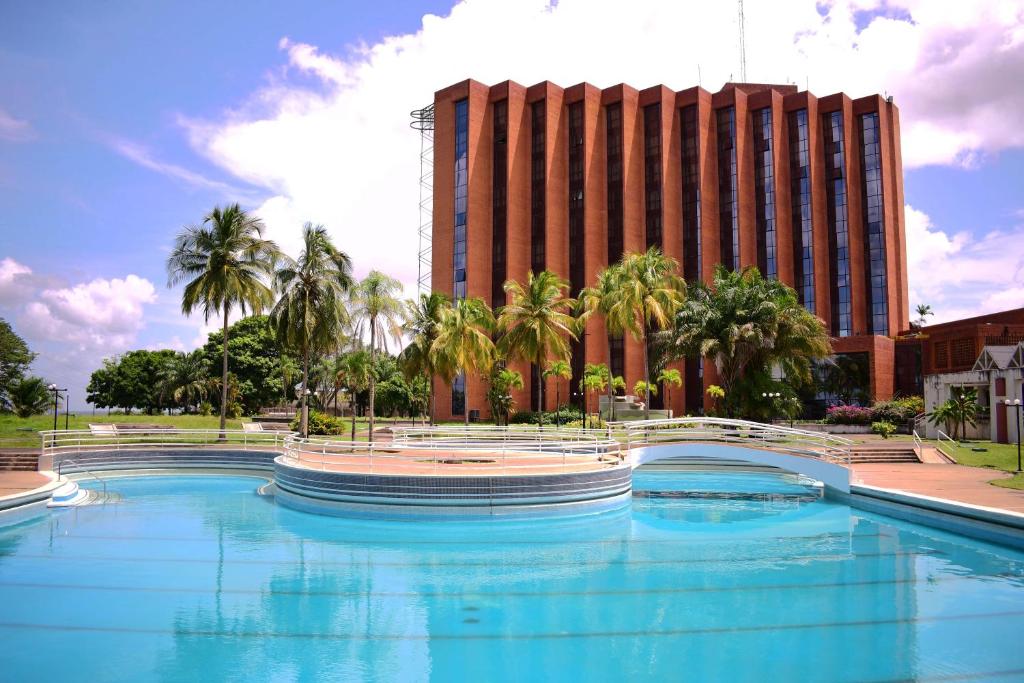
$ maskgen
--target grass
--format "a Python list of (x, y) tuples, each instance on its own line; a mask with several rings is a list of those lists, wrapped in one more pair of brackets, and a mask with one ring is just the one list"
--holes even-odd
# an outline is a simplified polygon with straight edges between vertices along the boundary
[[(219, 416), (183, 415), (112, 415), (72, 414), (68, 420), (69, 430), (89, 430), (89, 423), (114, 423), (121, 424), (136, 423), (169, 425), (183, 429), (215, 429), (219, 427)], [(0, 447), (38, 447), (41, 443), (37, 432), (53, 429), (53, 415), (38, 415), (27, 418), (20, 418), (12, 414), (0, 414)], [(228, 420), (227, 425), (228, 429), (241, 429), (242, 422), (248, 422), (249, 418)], [(61, 413), (58, 417), (58, 429), (65, 429), (65, 415)]]
[[(969, 466), (990, 468), (1007, 472), (1015, 473), (1017, 468), (1017, 444), (1002, 444), (989, 441), (977, 441), (963, 442), (959, 445), (953, 445), (944, 440), (940, 447), (960, 464)], [(1024, 474), (1016, 474), (1012, 478), (998, 479), (989, 482), (994, 485), (1013, 489), (1024, 490)], [(985, 448), (984, 452), (975, 451), (971, 448)]]

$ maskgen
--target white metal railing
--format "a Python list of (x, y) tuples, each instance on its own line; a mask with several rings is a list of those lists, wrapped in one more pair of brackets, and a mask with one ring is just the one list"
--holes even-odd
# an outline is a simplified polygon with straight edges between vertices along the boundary
[[(445, 437), (404, 439), (401, 443), (361, 442), (341, 441), (325, 437), (287, 437), (284, 442), (284, 459), (296, 465), (326, 470), (358, 471), (397, 474), (422, 474), (437, 473), (449, 465), (462, 465), (460, 473), (512, 474), (527, 471), (541, 473), (590, 470), (620, 465), (624, 460), (621, 443), (611, 439), (584, 438), (573, 440), (522, 438), (501, 438), (497, 432), (485, 436), (478, 433), (476, 440), (460, 435), (457, 442)], [(445, 474), (453, 472), (448, 467)]]
[(609, 426), (613, 433), (619, 431), (624, 432), (627, 450), (644, 445), (687, 442), (716, 442), (763, 448), (849, 465), (852, 441), (830, 434), (797, 429), (789, 427), (728, 418), (699, 417), (614, 423)]
[(914, 450), (917, 457), (919, 461), (923, 461), (923, 450), (924, 446), (923, 442), (918, 433), (916, 428), (912, 430), (912, 436), (914, 443)]
[(89, 430), (52, 430), (39, 432), (42, 441), (41, 448), (42, 455), (61, 455), (102, 450), (132, 450), (215, 446), (219, 448), (237, 449), (260, 448), (283, 449), (284, 438), (292, 432), (247, 432), (242, 430), (198, 429), (125, 429), (116, 431), (104, 432)]
[(959, 446), (959, 443), (950, 437), (946, 433), (941, 430), (937, 430), (937, 441), (941, 446), (943, 439), (944, 439), (954, 446), (954, 447)]

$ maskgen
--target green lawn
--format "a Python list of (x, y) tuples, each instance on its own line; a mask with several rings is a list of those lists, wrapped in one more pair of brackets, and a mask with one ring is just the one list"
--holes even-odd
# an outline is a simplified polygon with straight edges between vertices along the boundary
[[(988, 441), (979, 441), (963, 442), (959, 445), (955, 446), (944, 440), (940, 447), (960, 464), (978, 467), (985, 467), (1010, 472), (1015, 472), (1017, 468), (1017, 444), (1001, 444)], [(1016, 474), (1013, 478), (993, 480), (992, 485), (1024, 490), (1024, 475)], [(985, 451), (973, 451), (974, 447)]]
[[(116, 423), (120, 424), (135, 423), (170, 425), (183, 429), (203, 429), (219, 427), (219, 416), (181, 415), (110, 415), (72, 414), (69, 420), (69, 429), (74, 430), (87, 430), (90, 423)], [(19, 418), (11, 414), (0, 414), (0, 447), (37, 447), (41, 444), (37, 431), (53, 429), (53, 415), (39, 415), (28, 418)], [(241, 422), (249, 421), (248, 417), (236, 420), (228, 420), (228, 429), (241, 429)], [(64, 429), (65, 416), (61, 413), (58, 418), (58, 429)]]

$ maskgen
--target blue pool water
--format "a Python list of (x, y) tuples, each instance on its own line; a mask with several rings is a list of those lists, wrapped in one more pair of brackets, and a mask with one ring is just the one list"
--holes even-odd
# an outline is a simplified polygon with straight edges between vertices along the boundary
[[(146, 477), (112, 480), (109, 487), (125, 496), (121, 504), (70, 509), (0, 531), (0, 681), (297, 681), (626, 680), (761, 681), (1024, 680), (1024, 554), (802, 496), (808, 489), (795, 479), (730, 474), (720, 487), (763, 495), (720, 500), (638, 496), (622, 511), (580, 518), (481, 522), (347, 520), (292, 511), (256, 494), (258, 479), (238, 477)], [(636, 482), (641, 491), (684, 490), (713, 483), (689, 473), (642, 473)]]

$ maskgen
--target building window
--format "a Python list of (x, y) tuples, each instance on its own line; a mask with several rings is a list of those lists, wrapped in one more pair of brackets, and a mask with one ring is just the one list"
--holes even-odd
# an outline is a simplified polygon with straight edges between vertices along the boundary
[(643, 111), (644, 121), (645, 198), (646, 248), (654, 246), (661, 247), (662, 241), (661, 156), (661, 104), (657, 103), (645, 107)]
[(808, 122), (807, 109), (802, 109), (789, 114), (789, 124), (792, 225), (794, 252), (794, 264), (796, 289), (801, 303), (811, 313), (815, 313), (815, 296), (812, 212)]
[(862, 149), (862, 178), (865, 234), (867, 261), (867, 271), (870, 312), (869, 320), (870, 330), (873, 334), (885, 335), (889, 334), (888, 321), (888, 310), (885, 231), (881, 171), (879, 118), (877, 112), (860, 115), (860, 126)]
[(454, 380), (451, 387), (451, 415), (464, 415), (465, 411), (465, 383), (466, 379), (464, 374), (460, 374)]
[(621, 334), (617, 336), (609, 336), (609, 349), (610, 353), (609, 368), (612, 377), (625, 377), (625, 363), (624, 338)]
[(721, 264), (734, 270), (739, 270), (739, 243), (737, 190), (736, 185), (737, 163), (735, 143), (735, 111), (733, 107), (716, 110), (718, 163), (719, 207)]
[(681, 148), (683, 255), (683, 275), (689, 281), (699, 281), (701, 277), (701, 215), (700, 192), (698, 110), (697, 104), (683, 108), (680, 115), (681, 127)]
[(703, 415), (703, 359), (697, 358), (689, 358), (685, 360), (684, 390), (685, 394), (684, 407), (686, 414)]
[(949, 364), (949, 351), (948, 342), (943, 341), (941, 342), (936, 342), (933, 353), (934, 353), (934, 364), (935, 368), (940, 369), (948, 368)]
[(504, 282), (507, 276), (507, 176), (508, 156), (507, 133), (508, 129), (507, 100), (502, 100), (495, 103), (493, 109), (493, 172), (492, 195), (492, 281), (491, 304), (492, 308), (497, 308), (505, 304)]
[(608, 230), (607, 237), (608, 263), (614, 263), (620, 260), (624, 250), (623, 179), (623, 166), (622, 104), (618, 102), (606, 106), (607, 182), (607, 216)]
[[(569, 234), (568, 254), (569, 258), (569, 277), (572, 296), (577, 296), (586, 285), (585, 264), (584, 194), (584, 102), (580, 101), (569, 105), (569, 176), (568, 180)], [(582, 337), (571, 343), (571, 367), (572, 371), (570, 391), (575, 391), (582, 379), (585, 359), (585, 341)]]
[(832, 334), (838, 338), (852, 335), (852, 312), (846, 189), (843, 116), (841, 110), (823, 114), (823, 127), (825, 145), (826, 191), (829, 225), (829, 242), (832, 277), (831, 285), (832, 315)]
[(755, 206), (757, 251), (758, 267), (765, 276), (772, 279), (777, 278), (777, 254), (774, 175), (773, 170), (773, 125), (771, 108), (763, 108), (753, 113), (753, 138), (755, 165)]
[(544, 99), (532, 104), (531, 109), (531, 270), (537, 274), (545, 269), (546, 259), (546, 203), (545, 199), (546, 183), (545, 135), (546, 127), (546, 108)]
[(455, 103), (455, 167), (454, 200), (455, 213), (454, 220), (453, 261), (454, 277), (453, 298), (458, 299), (466, 298), (467, 236), (468, 156), (468, 100), (461, 100)]

